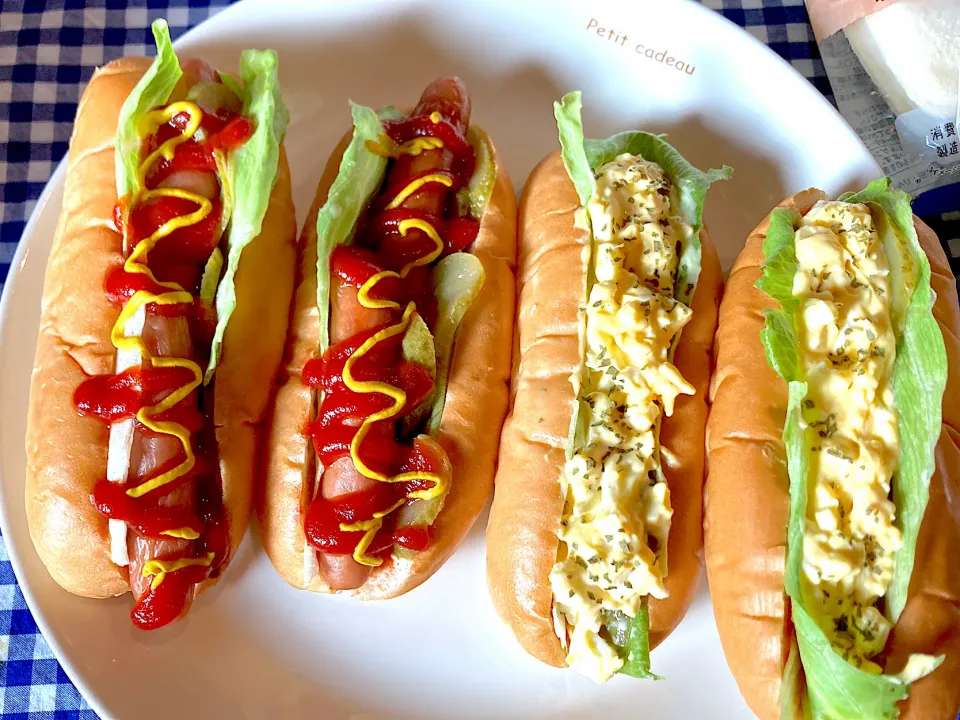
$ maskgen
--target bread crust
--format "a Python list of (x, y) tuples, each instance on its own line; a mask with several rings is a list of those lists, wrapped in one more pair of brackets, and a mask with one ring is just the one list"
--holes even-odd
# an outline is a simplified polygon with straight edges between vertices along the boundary
[[(506, 412), (514, 302), (513, 273), (516, 260), (516, 211), (513, 187), (495, 150), (497, 176), (477, 238), (469, 251), (481, 261), (485, 272), (484, 286), (461, 322), (452, 355), (442, 422), (436, 439), (448, 454), (454, 472), (451, 488), (433, 528), (433, 543), (410, 562), (394, 558), (374, 570), (366, 583), (350, 594), (362, 600), (386, 599), (403, 594), (425, 581), (447, 560), (471, 528), (492, 490), (499, 430)], [(332, 592), (320, 573), (306, 583), (304, 571), (305, 535), (302, 521), (315, 474), (315, 454), (307, 430), (316, 410), (315, 392), (302, 381), (301, 371), (306, 361), (316, 356), (319, 342), (316, 265), (316, 217), (338, 172), (340, 159), (351, 137), (344, 137), (328, 161), (300, 239), (300, 268), (285, 357), (286, 371), (277, 390), (265, 443), (264, 492), (257, 504), (262, 542), (275, 568), (291, 586), (316, 592)]]
[[(708, 476), (705, 497), (705, 557), (710, 591), (724, 653), (745, 700), (757, 716), (766, 720), (779, 718), (778, 696), (792, 633), (784, 587), (786, 533), (789, 511), (789, 484), (781, 435), (786, 413), (787, 385), (767, 364), (760, 340), (764, 310), (776, 306), (770, 297), (753, 287), (761, 275), (762, 243), (769, 226), (769, 216), (750, 234), (728, 278), (716, 339), (716, 365), (711, 385), (711, 407), (707, 430)], [(886, 650), (888, 671), (899, 672), (909, 652), (946, 653), (946, 660), (939, 670), (913, 684), (900, 716), (908, 720), (955, 718), (960, 698), (960, 686), (948, 681), (960, 672), (960, 577), (950, 565), (950, 549), (960, 543), (960, 508), (948, 500), (960, 494), (960, 407), (945, 400), (960, 391), (960, 316), (954, 279), (936, 236), (915, 217), (916, 229), (933, 271), (931, 283), (937, 295), (934, 311), (947, 347), (949, 374), (943, 409), (943, 431), (936, 450), (937, 467), (930, 486), (930, 499), (921, 528), (906, 609), (892, 632)], [(821, 190), (809, 189), (788, 198), (778, 206), (803, 214), (826, 195)]]
[[(113, 223), (113, 208), (117, 200), (114, 157), (115, 138), (121, 105), (153, 61), (135, 56), (114, 61), (95, 72), (80, 102), (69, 151), (63, 206), (46, 271), (40, 326), (31, 387), (26, 444), (25, 506), (30, 534), (37, 552), (55, 581), (71, 593), (100, 599), (128, 592), (127, 570), (111, 561), (107, 521), (89, 501), (94, 483), (105, 477), (109, 428), (99, 420), (79, 415), (72, 399), (76, 389), (87, 377), (113, 373), (117, 356), (109, 335), (120, 309), (108, 300), (103, 290), (105, 274), (122, 262), (122, 240)], [(295, 223), (286, 158), (281, 149), (278, 174), (261, 234), (245, 249), (237, 274), (238, 307), (225, 333), (222, 358), (215, 377), (215, 415), (225, 510), (230, 528), (231, 554), (237, 550), (250, 516), (252, 478), (249, 472), (257, 431), (267, 403), (269, 388), (279, 361), (290, 298)], [(171, 99), (182, 97), (184, 88), (178, 87)]]
[[(512, 407), (502, 434), (494, 500), (487, 529), (487, 577), (491, 597), (498, 612), (528, 652), (549, 665), (566, 667), (565, 653), (554, 630), (549, 573), (557, 559), (559, 525), (563, 507), (559, 481), (563, 467), (575, 397), (571, 376), (582, 367), (578, 311), (585, 301), (588, 231), (574, 224), (580, 201), (557, 152), (546, 157), (531, 174), (521, 199), (518, 282), (519, 295)], [(667, 599), (650, 601), (650, 646), (656, 646), (675, 628), (696, 593), (701, 537), (704, 432), (710, 355), (723, 281), (719, 261), (706, 229), (700, 235), (703, 252), (702, 269), (692, 305), (693, 319), (682, 331), (675, 355), (675, 364), (696, 390), (696, 395), (678, 397), (673, 417), (663, 419), (660, 444), (666, 449), (664, 465), (674, 510), (668, 544), (669, 572), (666, 579)]]

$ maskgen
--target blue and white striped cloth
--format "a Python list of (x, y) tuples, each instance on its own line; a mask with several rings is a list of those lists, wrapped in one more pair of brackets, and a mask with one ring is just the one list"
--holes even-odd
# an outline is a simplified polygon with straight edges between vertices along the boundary
[[(124, 0), (3, 0), (0, 6), (0, 234), (0, 284), (5, 280), (15, 251), (27, 221), (46, 182), (67, 150), (76, 106), (83, 88), (96, 67), (122, 55), (145, 54), (152, 45), (148, 27), (155, 18), (166, 17), (174, 38), (228, 5), (230, 0), (149, 0), (129, 3)], [(97, 717), (67, 678), (37, 628), (16, 581), (4, 547), (0, 539), (0, 720), (92, 720)], [(705, 4), (739, 24), (788, 60), (826, 96), (830, 91), (802, 0), (704, 0)]]

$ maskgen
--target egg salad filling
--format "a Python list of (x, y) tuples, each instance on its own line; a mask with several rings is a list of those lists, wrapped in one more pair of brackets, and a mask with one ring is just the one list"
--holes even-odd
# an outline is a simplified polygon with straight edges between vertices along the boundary
[(587, 209), (592, 231), (593, 281), (584, 313), (584, 368), (578, 379), (580, 407), (578, 441), (562, 472), (561, 488), (564, 498), (558, 559), (550, 574), (557, 633), (567, 650), (567, 664), (597, 682), (606, 681), (624, 665), (612, 636), (614, 622), (633, 619), (645, 597), (666, 598), (667, 542), (672, 514), (669, 488), (662, 470), (659, 434), (662, 416), (671, 416), (677, 396), (695, 392), (671, 361), (676, 338), (691, 316), (691, 309), (674, 298), (681, 247), (691, 239), (692, 228), (673, 213), (671, 185), (658, 165), (625, 153), (599, 168), (596, 174), (596, 192)]
[(894, 524), (896, 509), (890, 498), (891, 480), (898, 469), (900, 449), (897, 412), (891, 383), (896, 347), (890, 312), (891, 287), (887, 260), (870, 211), (865, 204), (820, 201), (801, 221), (795, 236), (798, 270), (794, 278), (793, 294), (801, 303), (797, 318), (801, 368), (807, 378), (808, 390), (802, 409), (810, 473), (803, 543), (802, 580), (810, 609), (835, 648), (849, 663), (878, 674), (882, 669), (870, 659), (883, 649), (892, 625), (877, 606), (893, 579), (894, 555), (902, 545), (901, 533)]

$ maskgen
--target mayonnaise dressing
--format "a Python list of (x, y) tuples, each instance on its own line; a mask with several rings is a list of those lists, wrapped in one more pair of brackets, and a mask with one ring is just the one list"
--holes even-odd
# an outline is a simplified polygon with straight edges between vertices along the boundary
[(663, 415), (671, 416), (677, 396), (695, 392), (671, 361), (675, 339), (691, 317), (691, 309), (673, 298), (682, 246), (691, 240), (692, 228), (673, 213), (670, 184), (659, 165), (625, 153), (598, 170), (596, 195), (587, 208), (591, 223), (595, 279), (585, 310), (585, 356), (580, 398), (588, 427), (584, 447), (577, 447), (563, 469), (560, 483), (564, 499), (558, 559), (550, 574), (558, 634), (568, 647), (567, 664), (599, 683), (608, 679), (624, 664), (604, 627), (604, 611), (621, 612), (632, 619), (644, 597), (665, 598), (666, 550), (672, 514), (670, 491), (661, 467), (659, 432)]
[(901, 533), (894, 524), (896, 509), (890, 498), (891, 479), (898, 469), (900, 450), (897, 413), (891, 380), (897, 345), (891, 321), (889, 266), (868, 205), (820, 201), (801, 221), (795, 236), (798, 265), (792, 293), (802, 302), (797, 317), (800, 362), (809, 387), (802, 409), (809, 461), (807, 511), (804, 525), (802, 579), (814, 615), (835, 648), (853, 665), (878, 674), (882, 669), (870, 659), (884, 648), (892, 624), (876, 606), (893, 580), (894, 555), (902, 545)]

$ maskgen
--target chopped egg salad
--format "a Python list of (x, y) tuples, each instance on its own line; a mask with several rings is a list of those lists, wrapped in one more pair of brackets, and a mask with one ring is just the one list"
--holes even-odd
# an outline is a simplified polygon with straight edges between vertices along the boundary
[(581, 433), (560, 477), (564, 499), (558, 559), (550, 574), (557, 633), (567, 650), (567, 664), (597, 682), (607, 680), (624, 665), (604, 620), (615, 616), (633, 618), (645, 597), (665, 598), (666, 552), (672, 514), (669, 486), (662, 471), (659, 437), (661, 419), (672, 414), (677, 395), (695, 392), (671, 361), (675, 340), (691, 316), (691, 309), (674, 298), (680, 254), (691, 238), (693, 229), (674, 213), (671, 184), (659, 166), (636, 155), (622, 154), (596, 171), (596, 190), (587, 210), (592, 232), (593, 281), (584, 311), (584, 363), (579, 391)]
[(894, 524), (896, 509), (890, 498), (891, 481), (898, 468), (900, 445), (897, 413), (891, 381), (896, 349), (890, 309), (891, 287), (887, 260), (870, 211), (865, 204), (820, 201), (803, 217), (795, 234), (797, 265), (792, 294), (801, 302), (796, 317), (801, 368), (809, 388), (802, 409), (810, 471), (803, 541), (802, 581), (809, 608), (836, 650), (851, 664), (877, 674), (882, 669), (871, 659), (884, 648), (891, 624), (877, 606), (893, 579), (894, 555), (902, 544), (901, 533)]

